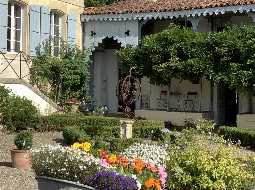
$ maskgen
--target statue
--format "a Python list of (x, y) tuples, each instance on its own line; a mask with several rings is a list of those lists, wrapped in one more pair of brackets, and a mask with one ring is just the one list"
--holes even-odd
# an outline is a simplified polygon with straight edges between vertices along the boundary
[(117, 90), (118, 92), (120, 107), (121, 111), (125, 114), (126, 117), (130, 118), (134, 118), (135, 116), (136, 100), (138, 91), (139, 91), (138, 98), (140, 97), (141, 89), (141, 85), (139, 79), (137, 79), (134, 75), (133, 77), (132, 71), (136, 68), (132, 67), (129, 72), (129, 75), (125, 77), (119, 81)]

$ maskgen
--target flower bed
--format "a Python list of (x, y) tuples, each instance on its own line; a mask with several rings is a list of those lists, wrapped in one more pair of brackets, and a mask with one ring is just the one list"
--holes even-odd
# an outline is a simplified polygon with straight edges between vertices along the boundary
[(109, 154), (105, 151), (100, 151), (100, 157), (96, 158), (89, 153), (91, 150), (91, 144), (87, 142), (83, 143), (74, 143), (71, 147), (51, 146), (46, 146), (32, 150), (33, 160), (33, 167), (38, 177), (39, 176), (45, 176), (75, 182), (93, 187), (97, 189), (103, 189), (107, 188), (112, 189), (126, 189), (130, 190), (134, 189), (154, 189), (159, 190), (165, 188), (166, 178), (166, 174), (164, 166), (157, 166), (153, 163), (147, 162), (137, 158), (130, 159), (123, 155), (117, 155)]

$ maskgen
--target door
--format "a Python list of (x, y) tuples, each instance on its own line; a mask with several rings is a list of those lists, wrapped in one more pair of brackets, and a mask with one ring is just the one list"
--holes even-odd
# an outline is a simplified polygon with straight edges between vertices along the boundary
[(105, 104), (109, 108), (111, 113), (116, 113), (118, 108), (118, 99), (116, 95), (116, 88), (118, 81), (118, 66), (116, 50), (112, 49), (104, 49), (106, 50), (96, 51), (94, 55), (94, 77), (93, 75), (94, 85), (94, 100), (97, 106), (105, 106)]

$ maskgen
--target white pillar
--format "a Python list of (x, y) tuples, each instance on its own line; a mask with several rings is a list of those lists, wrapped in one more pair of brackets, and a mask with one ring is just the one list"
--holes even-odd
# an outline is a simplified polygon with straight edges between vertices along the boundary
[(191, 22), (193, 31), (196, 32), (198, 30), (199, 20), (200, 22), (200, 17), (191, 17), (187, 19), (187, 20)]

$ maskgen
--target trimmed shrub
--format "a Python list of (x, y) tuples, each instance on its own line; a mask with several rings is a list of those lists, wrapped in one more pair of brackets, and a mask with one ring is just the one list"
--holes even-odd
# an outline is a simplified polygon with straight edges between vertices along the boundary
[(66, 144), (71, 145), (76, 142), (84, 142), (89, 141), (92, 139), (100, 138), (104, 139), (111, 138), (119, 138), (120, 136), (120, 128), (117, 126), (94, 126), (85, 125), (81, 126), (75, 126), (65, 127), (63, 131), (63, 135), (64, 141)]
[(134, 122), (133, 129), (133, 137), (136, 138), (150, 139), (151, 140), (157, 141), (161, 140), (160, 141), (164, 140), (164, 135), (162, 131), (165, 127), (164, 123), (163, 121), (145, 120), (137, 120)]
[(230, 140), (236, 142), (240, 141), (242, 146), (246, 147), (247, 146), (251, 146), (249, 147), (255, 148), (255, 130), (251, 129), (243, 128), (234, 127), (223, 126), (219, 127), (218, 131), (220, 135), (224, 135), (223, 136), (226, 140)]
[(54, 114), (56, 115), (45, 116), (41, 117), (40, 125), (38, 126), (38, 130), (41, 131), (62, 131), (64, 126), (95, 126), (99, 127), (106, 126), (112, 127), (110, 126), (120, 126), (120, 122), (118, 118), (103, 117), (95, 116), (86, 116), (78, 114)]
[[(110, 152), (111, 153), (120, 153), (125, 149), (129, 147), (135, 143), (143, 142), (142, 141), (142, 139), (136, 139), (134, 138), (130, 139), (112, 138), (97, 138), (93, 140), (94, 148), (96, 151), (99, 150), (106, 150)], [(97, 152), (94, 153), (97, 154)]]
[(19, 150), (27, 150), (32, 148), (32, 136), (31, 132), (27, 131), (22, 131), (18, 133), (15, 137), (14, 142), (16, 146)]
[(39, 114), (37, 108), (33, 105), (31, 101), (25, 98), (12, 95), (9, 98), (9, 102), (6, 107), (5, 111), (3, 113), (3, 124), (10, 130), (17, 131), (30, 129), (34, 129), (38, 123), (39, 121)]
[(68, 144), (66, 145), (71, 145), (75, 143), (76, 142), (83, 142), (90, 141), (90, 137), (83, 131), (81, 131), (79, 127), (74, 127), (74, 126), (72, 127), (66, 127), (63, 129), (63, 133), (64, 143)]

